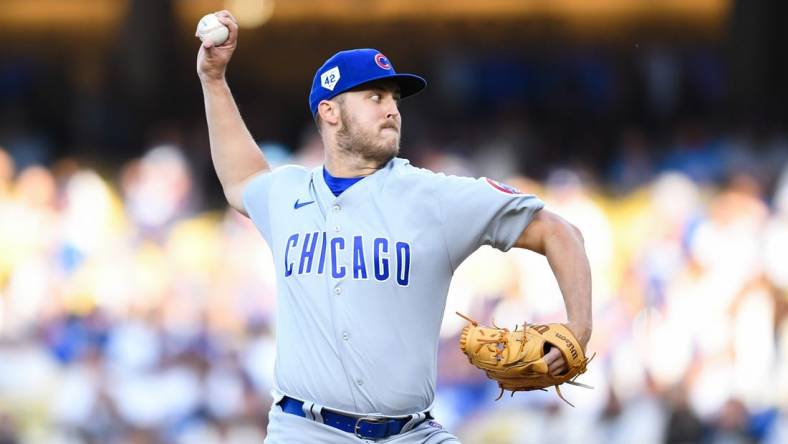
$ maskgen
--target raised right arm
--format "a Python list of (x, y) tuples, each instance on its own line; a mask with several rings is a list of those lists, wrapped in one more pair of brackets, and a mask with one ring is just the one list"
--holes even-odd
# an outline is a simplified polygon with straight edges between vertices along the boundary
[(245, 185), (258, 174), (270, 171), (270, 167), (251, 135), (242, 118), (230, 90), (225, 77), (226, 67), (237, 45), (238, 29), (236, 21), (228, 11), (221, 11), (216, 13), (220, 21), (230, 28), (228, 40), (220, 46), (214, 46), (208, 39), (201, 45), (197, 59), (197, 70), (203, 90), (212, 161), (226, 198), (229, 204), (238, 211), (246, 215), (241, 197)]

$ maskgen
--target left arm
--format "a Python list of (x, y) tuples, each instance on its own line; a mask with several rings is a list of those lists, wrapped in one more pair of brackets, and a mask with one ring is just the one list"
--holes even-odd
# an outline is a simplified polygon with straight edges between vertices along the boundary
[[(564, 300), (568, 321), (566, 325), (572, 331), (584, 350), (590, 338), (592, 330), (591, 295), (591, 274), (582, 234), (577, 228), (559, 216), (543, 208), (525, 229), (515, 244), (516, 247), (528, 249), (545, 256), (555, 276)], [(553, 349), (545, 357), (552, 371), (561, 369), (565, 364), (557, 349)]]

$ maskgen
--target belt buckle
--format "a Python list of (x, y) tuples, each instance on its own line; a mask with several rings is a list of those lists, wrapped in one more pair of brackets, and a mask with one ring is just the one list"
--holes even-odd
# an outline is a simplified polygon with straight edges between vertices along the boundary
[(373, 438), (378, 439), (375, 437), (371, 437), (365, 436), (359, 433), (360, 428), (362, 422), (373, 424), (385, 424), (388, 420), (388, 418), (380, 416), (364, 416), (358, 418), (355, 424), (354, 429), (354, 433), (356, 437), (363, 439), (368, 439)]

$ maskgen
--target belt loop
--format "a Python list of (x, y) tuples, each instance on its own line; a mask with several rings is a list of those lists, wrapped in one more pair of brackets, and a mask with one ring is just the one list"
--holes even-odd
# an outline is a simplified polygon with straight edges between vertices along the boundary
[(324, 424), (324, 420), (322, 414), (323, 406), (319, 404), (313, 403), (313, 407), (312, 411), (314, 418), (315, 421)]
[(280, 403), (285, 396), (285, 395), (275, 389), (270, 389), (270, 393), (273, 399), (273, 404), (276, 405)]
[(313, 412), (314, 403), (309, 401), (303, 401), (302, 408), (306, 418), (310, 420), (315, 420)]
[(404, 433), (411, 430), (425, 420), (427, 415), (426, 412), (418, 412), (420, 413), (413, 414), (408, 422), (405, 423), (402, 428), (400, 433)]
[(304, 413), (306, 418), (320, 423), (324, 423), (323, 418), (321, 413), (324, 406), (313, 402), (307, 401), (303, 401), (302, 409)]

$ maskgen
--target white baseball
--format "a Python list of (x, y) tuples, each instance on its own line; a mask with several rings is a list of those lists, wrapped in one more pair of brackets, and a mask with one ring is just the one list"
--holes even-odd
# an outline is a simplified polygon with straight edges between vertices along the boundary
[(211, 13), (206, 15), (199, 21), (196, 34), (202, 42), (208, 39), (212, 41), (214, 46), (220, 45), (226, 41), (229, 35), (229, 28), (220, 22), (218, 18), (215, 14)]

